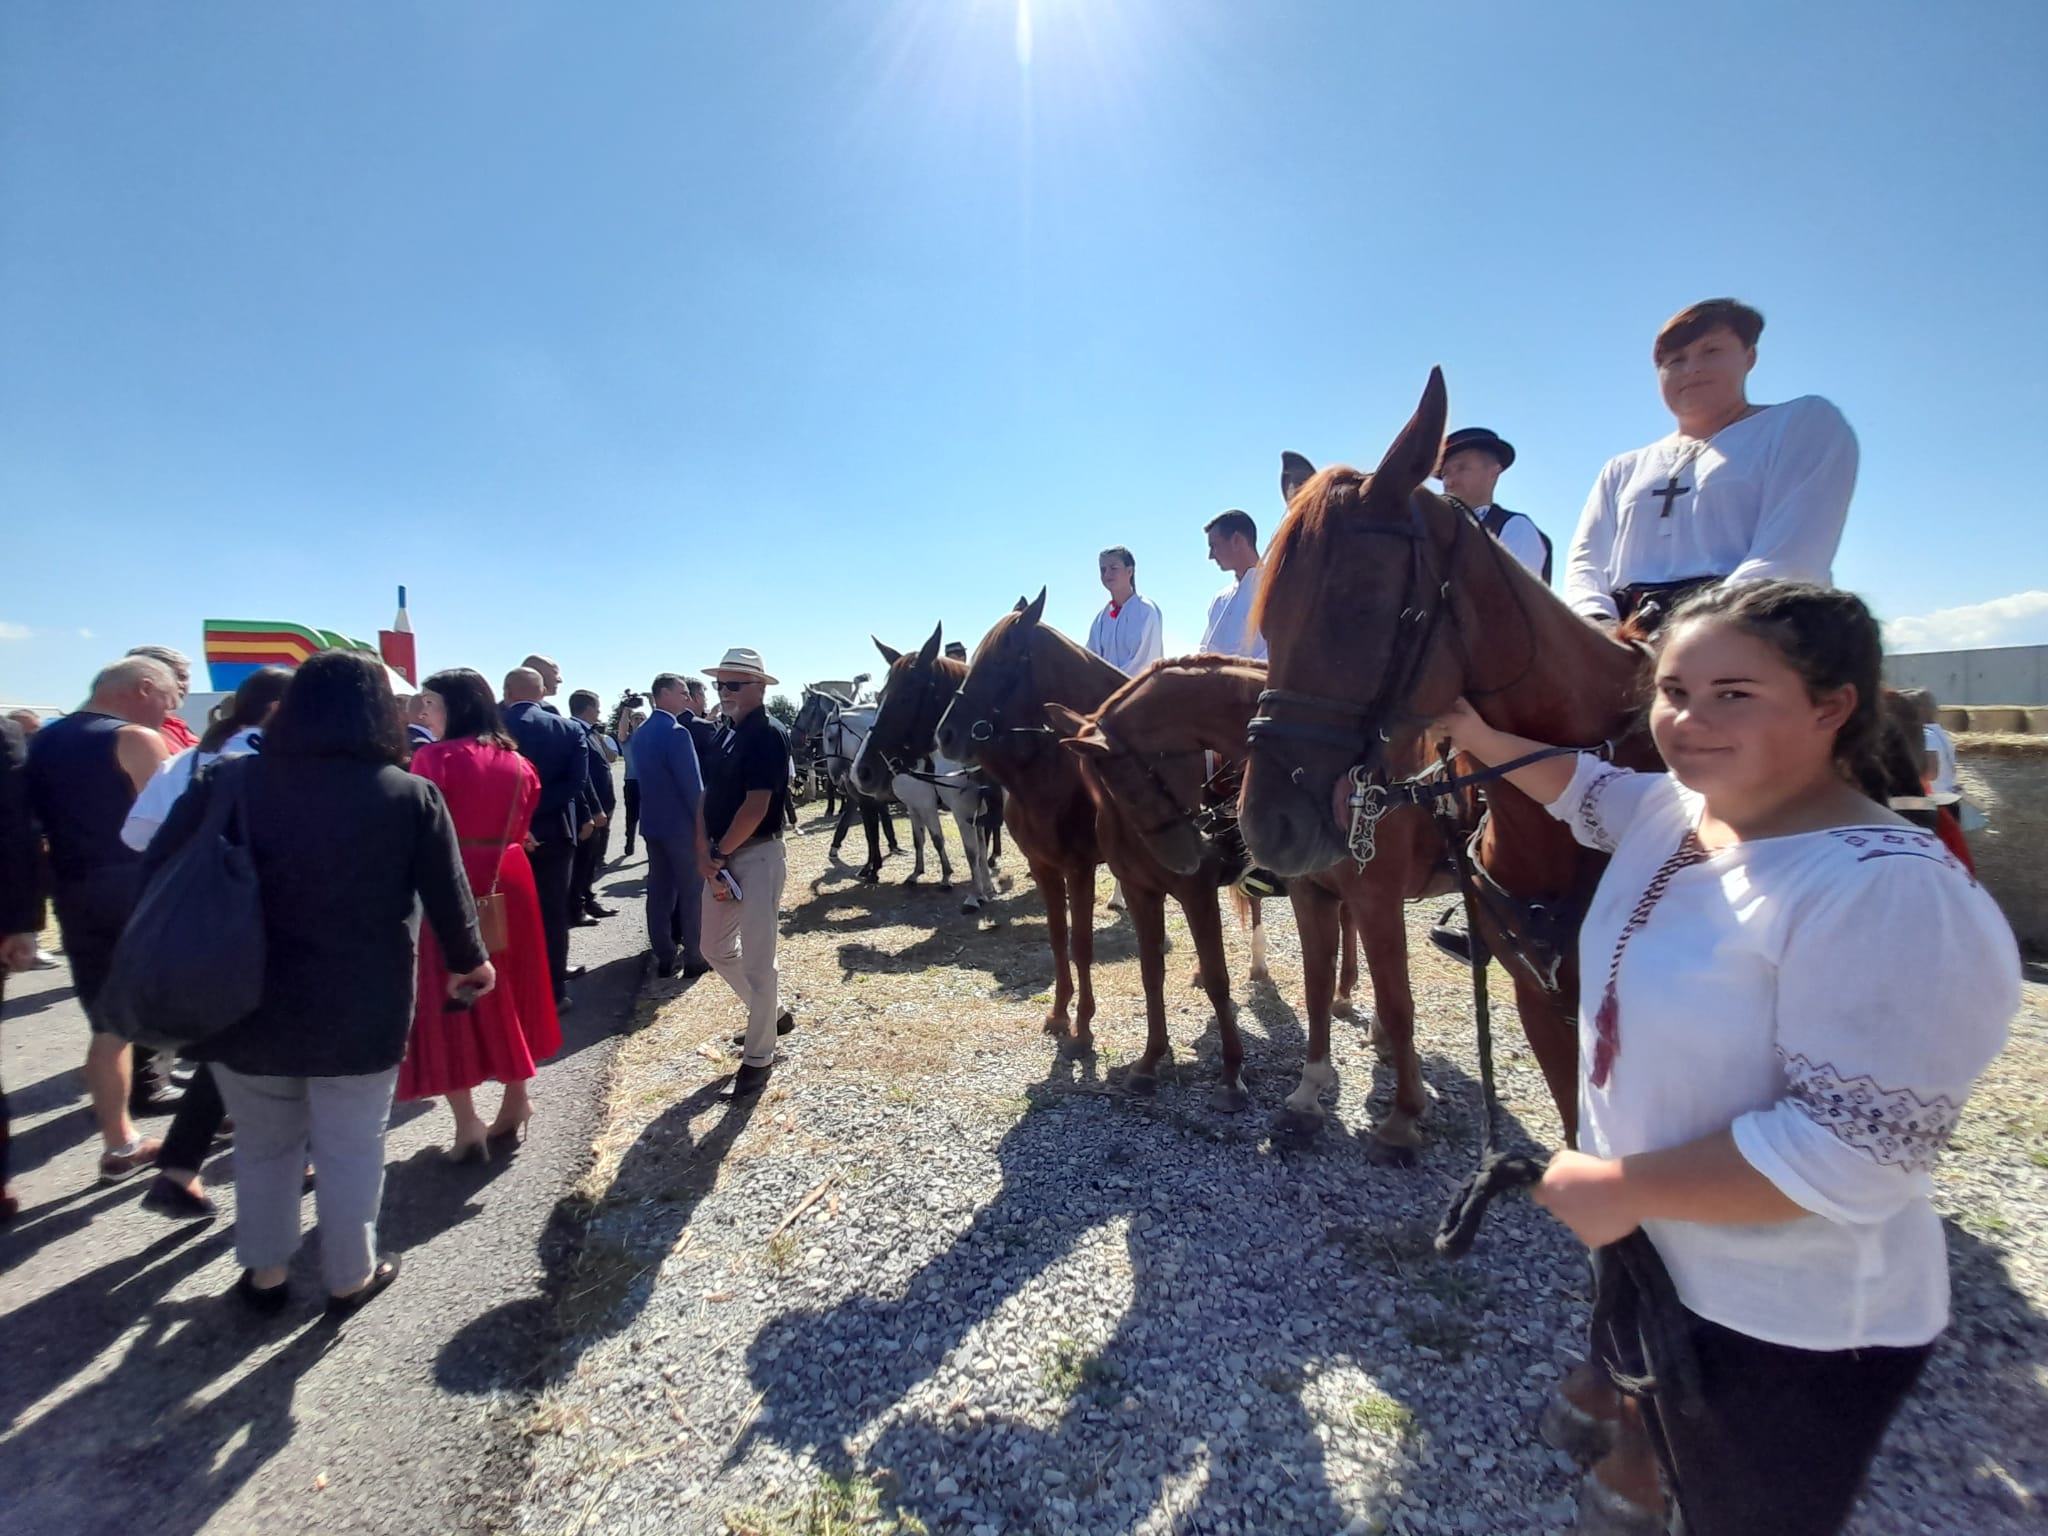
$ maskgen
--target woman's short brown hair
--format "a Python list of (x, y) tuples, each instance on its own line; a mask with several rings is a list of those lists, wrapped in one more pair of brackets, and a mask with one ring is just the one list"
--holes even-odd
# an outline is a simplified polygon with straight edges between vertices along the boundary
[(1715, 298), (1697, 303), (1681, 311), (1666, 322), (1657, 335), (1653, 348), (1653, 361), (1660, 364), (1671, 354), (1682, 349), (1714, 329), (1725, 327), (1732, 331), (1746, 348), (1755, 346), (1764, 327), (1764, 318), (1758, 310), (1731, 298)]

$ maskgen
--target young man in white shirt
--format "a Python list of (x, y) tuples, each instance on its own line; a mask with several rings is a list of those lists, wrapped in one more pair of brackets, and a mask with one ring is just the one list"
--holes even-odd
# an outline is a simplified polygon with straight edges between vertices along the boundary
[(1776, 577), (1832, 585), (1832, 564), (1845, 521), (1858, 467), (1858, 442), (1838, 408), (1812, 394), (1774, 406), (1751, 405), (1745, 393), (1764, 321), (1759, 311), (1726, 297), (1693, 305), (1665, 323), (1652, 347), (1661, 393), (1678, 429), (1655, 443), (1609, 460), (1588, 497), (1566, 564), (1564, 595), (1572, 609), (1599, 623), (1614, 624), (1648, 604), (1666, 610), (1693, 587)]
[(1125, 546), (1115, 546), (1101, 552), (1098, 561), (1099, 577), (1111, 599), (1091, 624), (1087, 645), (1089, 651), (1132, 676), (1163, 656), (1161, 613), (1157, 605), (1135, 591), (1135, 559)]
[(1235, 656), (1262, 661), (1268, 658), (1263, 636), (1251, 626), (1250, 615), (1256, 601), (1263, 570), (1258, 549), (1255, 521), (1242, 510), (1232, 509), (1218, 515), (1205, 525), (1210, 558), (1233, 579), (1212, 599), (1199, 649), (1202, 653)]
[(1549, 585), (1551, 578), (1552, 551), (1549, 540), (1528, 516), (1502, 507), (1494, 501), (1495, 488), (1502, 473), (1515, 462), (1514, 446), (1487, 428), (1462, 428), (1447, 435), (1437, 476), (1448, 495), (1464, 504), (1472, 514), (1525, 568)]

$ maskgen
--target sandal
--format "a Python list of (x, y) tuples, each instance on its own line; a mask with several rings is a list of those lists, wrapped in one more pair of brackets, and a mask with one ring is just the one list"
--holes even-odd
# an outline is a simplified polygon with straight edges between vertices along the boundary
[(367, 1284), (344, 1296), (330, 1296), (326, 1305), (326, 1315), (333, 1320), (341, 1320), (353, 1315), (390, 1285), (398, 1277), (401, 1267), (401, 1260), (395, 1256), (378, 1262)]

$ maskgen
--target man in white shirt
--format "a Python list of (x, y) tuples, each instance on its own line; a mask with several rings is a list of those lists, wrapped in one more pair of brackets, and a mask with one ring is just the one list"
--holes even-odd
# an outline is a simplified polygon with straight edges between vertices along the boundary
[(1098, 562), (1100, 579), (1111, 598), (1092, 623), (1087, 643), (1089, 651), (1130, 675), (1135, 675), (1163, 655), (1162, 622), (1158, 606), (1135, 591), (1135, 561), (1130, 551), (1121, 545), (1101, 551)]
[(1268, 659), (1263, 635), (1251, 627), (1250, 616), (1256, 601), (1263, 572), (1258, 547), (1255, 521), (1242, 510), (1232, 509), (1218, 515), (1205, 525), (1210, 558), (1233, 578), (1211, 601), (1199, 649), (1202, 653), (1235, 656), (1261, 661)]
[(1838, 408), (1812, 394), (1773, 406), (1752, 405), (1746, 398), (1746, 381), (1755, 364), (1763, 316), (1748, 306), (1724, 297), (1694, 305), (1665, 323), (1652, 348), (1662, 395), (1678, 426), (1666, 438), (1608, 461), (1588, 498), (1568, 557), (1563, 595), (1575, 612), (1610, 625), (1649, 604), (1666, 609), (1691, 588), (1718, 582), (1784, 578), (1831, 585), (1832, 563), (1845, 522), (1858, 466), (1858, 442)]
[(1528, 516), (1502, 507), (1494, 501), (1495, 488), (1502, 473), (1515, 462), (1514, 446), (1487, 428), (1462, 428), (1447, 435), (1437, 475), (1447, 494), (1464, 504), (1472, 514), (1523, 566), (1547, 585), (1551, 579), (1552, 551), (1550, 541)]

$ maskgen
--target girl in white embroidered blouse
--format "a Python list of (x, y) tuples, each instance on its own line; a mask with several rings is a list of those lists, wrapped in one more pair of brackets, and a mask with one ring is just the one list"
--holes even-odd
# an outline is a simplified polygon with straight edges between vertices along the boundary
[[(1651, 1452), (1692, 1536), (1839, 1531), (1886, 1426), (1949, 1320), (1945, 1243), (1930, 1197), (1932, 1169), (1975, 1079), (2001, 1047), (2020, 1000), (2018, 948), (1998, 907), (1943, 847), (1885, 805), (1878, 624), (1854, 594), (1775, 580), (1709, 589), (1685, 604), (1664, 631), (1649, 722), (1669, 773), (1632, 773), (1587, 754), (1543, 760), (1508, 776), (1589, 845), (1613, 855), (1581, 929), (1581, 1150), (1556, 1152), (1535, 1198), (1596, 1251), (1641, 1228), (1669, 1273), (1684, 1315), (1649, 1318), (1643, 1293), (1605, 1264), (1592, 1355), (1614, 1377), (1672, 1379), (1656, 1339), (1686, 1339), (1699, 1365), (1699, 1411), (1682, 1413), (1653, 1386), (1630, 1400), (1599, 1394), (1571, 1403), (1577, 1449), (1605, 1455), (1581, 1503), (1662, 1523), (1642, 1502)], [(1483, 763), (1503, 763), (1542, 746), (1492, 728), (1461, 699), (1430, 730)]]

